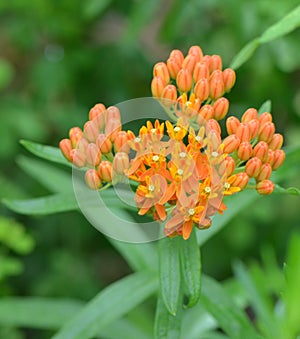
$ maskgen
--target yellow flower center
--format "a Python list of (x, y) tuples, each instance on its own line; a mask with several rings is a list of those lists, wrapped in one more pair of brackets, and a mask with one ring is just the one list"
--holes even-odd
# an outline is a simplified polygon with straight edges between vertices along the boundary
[(155, 186), (153, 185), (149, 185), (148, 188), (149, 193), (150, 192), (154, 192), (155, 188)]
[(190, 208), (188, 211), (188, 213), (191, 217), (192, 216), (195, 214), (195, 209), (194, 208)]
[(154, 155), (152, 158), (152, 160), (156, 162), (159, 161), (159, 156), (158, 155)]
[(178, 175), (182, 176), (184, 172), (182, 169), (178, 169), (177, 172)]

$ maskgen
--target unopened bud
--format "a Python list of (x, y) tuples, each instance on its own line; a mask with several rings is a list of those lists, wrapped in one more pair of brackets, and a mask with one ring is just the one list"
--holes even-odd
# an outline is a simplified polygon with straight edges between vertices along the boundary
[(113, 164), (113, 170), (118, 174), (122, 175), (124, 174), (126, 170), (128, 170), (130, 163), (128, 154), (124, 152), (117, 152), (114, 157)]
[(90, 189), (97, 190), (101, 185), (101, 180), (99, 175), (95, 169), (89, 169), (85, 174), (85, 181), (87, 185)]
[(250, 108), (246, 110), (243, 115), (241, 121), (246, 123), (247, 122), (252, 121), (250, 120), (257, 119), (258, 117), (258, 111), (254, 108)]
[(61, 140), (59, 144), (59, 147), (64, 157), (69, 161), (71, 161), (70, 154), (72, 147), (70, 139), (66, 139), (68, 138)]
[(223, 151), (228, 154), (229, 154), (237, 150), (240, 144), (240, 140), (235, 134), (231, 134), (233, 135), (230, 135), (223, 140), (223, 144), (224, 146)]
[(262, 164), (262, 160), (257, 157), (253, 157), (246, 163), (245, 170), (248, 176), (251, 177), (255, 177), (259, 174)]
[(98, 168), (98, 172), (100, 176), (101, 180), (108, 183), (112, 181), (113, 170), (112, 163), (108, 161), (102, 161), (99, 166)]
[(113, 106), (111, 106), (107, 108), (106, 113), (106, 121), (108, 122), (110, 120), (114, 119), (121, 120), (121, 116), (120, 111), (117, 107)]
[(209, 79), (210, 71), (209, 73), (209, 68), (206, 63), (202, 62), (198, 62), (195, 66), (193, 74), (193, 78), (195, 82), (199, 81), (201, 79), (206, 78), (204, 79)]
[(194, 92), (196, 96), (201, 102), (206, 100), (208, 99), (210, 87), (209, 89), (209, 83), (208, 79), (204, 78), (203, 78), (199, 80), (198, 80), (194, 88)]
[(83, 137), (78, 141), (77, 147), (76, 147), (80, 152), (85, 153), (86, 153), (87, 148), (89, 144), (87, 140)]
[(210, 77), (209, 84), (210, 82), (210, 97), (214, 100), (215, 100), (220, 97), (224, 94), (224, 88), (223, 75), (222, 71), (218, 70), (214, 70)]
[(234, 134), (236, 133), (238, 126), (239, 128), (240, 123), (239, 119), (234, 116), (231, 116), (227, 118), (226, 123), (226, 128), (229, 135)]
[(229, 109), (229, 100), (223, 96), (215, 101), (213, 105), (214, 111), (214, 117), (216, 120), (220, 120), (224, 118), (227, 114)]
[(124, 152), (129, 153), (130, 149), (130, 147), (128, 141), (128, 135), (126, 131), (119, 131), (116, 136), (115, 140), (114, 141), (114, 151), (117, 152), (121, 151)]
[(260, 114), (258, 118), (260, 125), (261, 128), (266, 122), (272, 122), (272, 116), (269, 112), (265, 112), (261, 114)]
[(248, 124), (246, 123), (240, 123), (240, 124), (237, 128), (236, 133), (237, 137), (242, 141), (240, 142), (246, 141), (250, 141), (250, 129)]
[(236, 81), (236, 75), (234, 70), (230, 68), (226, 68), (228, 69), (224, 69), (223, 74), (224, 88), (226, 92), (229, 92), (232, 88), (234, 85)]
[(99, 115), (102, 115), (104, 111), (105, 113), (106, 107), (101, 103), (99, 103), (95, 105), (90, 109), (89, 114), (89, 120), (93, 120), (95, 118)]
[(272, 168), (270, 164), (269, 163), (265, 163), (263, 164), (262, 165), (260, 171), (256, 178), (256, 180), (257, 182), (269, 179), (272, 173)]
[(236, 174), (236, 177), (233, 183), (232, 182), (232, 186), (236, 187), (240, 187), (241, 191), (242, 190), (247, 186), (249, 179), (248, 175), (244, 172), (241, 172)]
[(277, 150), (281, 148), (283, 143), (283, 136), (281, 134), (277, 133), (275, 133), (272, 138), (270, 142), (269, 143), (269, 148), (272, 150)]
[(274, 153), (274, 157), (273, 161), (271, 165), (272, 165), (272, 169), (275, 170), (276, 170), (281, 166), (285, 159), (285, 154), (283, 150), (275, 150)]
[(198, 61), (196, 56), (191, 54), (190, 54), (186, 56), (182, 64), (182, 68), (185, 69), (189, 70), (190, 73), (193, 74), (194, 69), (197, 62)]
[(77, 149), (72, 149), (70, 153), (70, 157), (71, 161), (76, 167), (80, 168), (85, 166), (86, 164), (86, 158), (85, 154), (81, 152)]
[(274, 159), (274, 151), (269, 149), (268, 152), (267, 158), (266, 162), (271, 164), (271, 166), (272, 166)]
[(74, 127), (69, 130), (69, 136), (72, 146), (72, 148), (76, 148), (78, 141), (82, 138), (83, 134), (82, 129), (78, 127)]
[(250, 130), (250, 139), (254, 139), (258, 135), (259, 127), (259, 121), (257, 119), (253, 119), (248, 122), (248, 123)]
[(245, 142), (241, 142), (241, 144), (239, 146), (237, 154), (238, 154), (239, 159), (243, 160), (244, 161), (248, 160), (251, 157), (252, 153), (252, 145), (247, 141), (243, 141)]
[(197, 62), (201, 61), (202, 57), (203, 59), (203, 54), (202, 49), (198, 46), (191, 46), (188, 52), (188, 55), (194, 55), (196, 58)]
[(160, 98), (163, 90), (166, 85), (166, 82), (160, 77), (155, 77), (152, 79), (151, 86), (151, 90), (153, 97)]
[(180, 66), (180, 68), (184, 59), (184, 55), (183, 54), (180, 50), (176, 49), (174, 50), (172, 50), (169, 56), (170, 58), (174, 58), (176, 61)]
[(176, 77), (181, 68), (181, 64), (179, 64), (175, 58), (169, 58), (167, 61), (167, 65), (170, 76), (172, 79), (176, 79)]
[(211, 70), (212, 72), (216, 70), (222, 70), (222, 58), (218, 55), (212, 55), (211, 58)]
[(221, 175), (226, 174), (227, 177), (229, 177), (233, 172), (235, 168), (235, 162), (231, 156), (227, 156), (222, 162), (219, 166), (219, 172)]
[(212, 130), (216, 131), (220, 136), (221, 132), (221, 128), (218, 122), (214, 119), (209, 119), (206, 123), (206, 129), (208, 134), (211, 130)]
[(258, 138), (259, 140), (267, 142), (267, 143), (271, 141), (275, 132), (275, 127), (274, 123), (270, 122), (266, 122), (260, 130), (259, 129)]
[(88, 145), (86, 151), (86, 159), (89, 164), (95, 167), (99, 165), (102, 156), (100, 151), (96, 145), (97, 144), (91, 143), (89, 144)]
[(267, 160), (268, 154), (268, 144), (266, 142), (262, 141), (259, 141), (255, 146), (253, 150), (253, 155), (254, 157), (258, 157), (263, 162), (265, 162)]
[(177, 99), (177, 90), (175, 86), (170, 84), (171, 85), (167, 85), (163, 90), (161, 96), (163, 104), (167, 106), (172, 106)]
[(86, 138), (89, 142), (95, 142), (99, 133), (98, 127), (94, 120), (90, 121), (87, 121), (84, 125), (84, 134)]
[(113, 143), (117, 134), (121, 129), (121, 123), (119, 119), (110, 119), (112, 120), (108, 120), (106, 126), (105, 131), (105, 135), (110, 138), (110, 139)]
[(274, 183), (270, 180), (264, 180), (256, 184), (256, 189), (258, 193), (263, 195), (267, 195), (272, 193), (274, 189)]
[(99, 134), (97, 138), (96, 143), (101, 152), (104, 154), (110, 153), (112, 149), (112, 143), (108, 137), (103, 134)]
[(211, 56), (209, 55), (204, 55), (201, 61), (201, 62), (206, 63), (207, 67), (208, 66), (210, 74), (212, 72), (211, 67), (212, 69), (211, 64)]
[(170, 76), (167, 65), (163, 62), (158, 62), (158, 63), (154, 65), (153, 72), (153, 76), (155, 77), (159, 76), (158, 77), (162, 78), (165, 82), (165, 83), (169, 83), (170, 79)]
[(212, 118), (214, 114), (214, 110), (212, 106), (208, 104), (207, 104), (203, 106), (202, 106), (199, 112), (199, 114), (204, 120), (208, 120)]
[(192, 76), (189, 70), (187, 69), (181, 69), (178, 73), (176, 78), (176, 82), (178, 87), (181, 92), (187, 92), (191, 89), (192, 85)]

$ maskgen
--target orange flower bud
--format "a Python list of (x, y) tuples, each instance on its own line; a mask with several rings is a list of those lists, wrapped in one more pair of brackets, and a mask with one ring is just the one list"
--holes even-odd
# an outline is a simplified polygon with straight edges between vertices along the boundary
[(108, 120), (106, 126), (105, 131), (105, 135), (110, 138), (110, 139), (112, 142), (114, 141), (117, 134), (121, 129), (121, 123), (119, 119), (110, 119), (112, 120)]
[(200, 101), (204, 101), (208, 99), (209, 93), (209, 83), (208, 79), (204, 78), (203, 78), (198, 81), (197, 82), (194, 88), (194, 92), (196, 96), (196, 97), (200, 99)]
[(209, 119), (206, 123), (206, 129), (208, 134), (211, 130), (212, 130), (216, 131), (220, 136), (221, 132), (221, 128), (218, 122), (214, 119)]
[(78, 127), (74, 127), (69, 130), (69, 136), (72, 146), (72, 148), (76, 148), (78, 141), (82, 138), (83, 134), (82, 129)]
[(130, 149), (130, 147), (128, 141), (128, 135), (126, 131), (119, 131), (116, 136), (115, 140), (114, 141), (114, 151), (117, 152), (121, 151), (124, 152), (129, 153)]
[(162, 99), (166, 99), (162, 101), (164, 105), (168, 106), (172, 106), (177, 99), (177, 90), (175, 86), (170, 84), (171, 85), (167, 85), (163, 90), (161, 96)]
[(255, 177), (259, 174), (262, 164), (262, 160), (257, 157), (253, 157), (247, 162), (245, 168), (246, 172), (249, 177)]
[(193, 74), (193, 78), (195, 82), (199, 81), (199, 80), (204, 78), (209, 79), (210, 71), (209, 73), (209, 68), (207, 64), (203, 62), (200, 62), (196, 63)]
[(107, 108), (106, 113), (106, 120), (107, 122), (112, 119), (114, 119), (121, 120), (121, 116), (120, 111), (118, 108), (114, 106), (111, 106)]
[(95, 142), (99, 133), (98, 127), (95, 121), (93, 120), (91, 121), (87, 121), (84, 125), (84, 134), (86, 138), (89, 142)]
[(236, 174), (236, 177), (233, 183), (232, 182), (232, 186), (236, 187), (240, 187), (241, 191), (242, 190), (247, 186), (249, 179), (248, 175), (244, 172), (241, 172)]
[(227, 115), (229, 107), (229, 100), (223, 96), (215, 101), (213, 105), (214, 111), (214, 118), (218, 120), (220, 120), (224, 118)]
[(269, 163), (265, 163), (263, 164), (262, 165), (260, 171), (256, 178), (256, 180), (257, 182), (269, 179), (272, 173), (272, 168), (270, 164)]
[(99, 115), (103, 115), (103, 111), (104, 113), (106, 109), (105, 106), (101, 103), (99, 103), (95, 105), (90, 109), (89, 114), (89, 120), (93, 120), (95, 118)]
[(101, 185), (101, 180), (99, 175), (96, 170), (93, 169), (89, 169), (85, 174), (85, 180), (87, 185), (90, 189), (97, 190)]
[(281, 134), (277, 133), (275, 134), (274, 134), (270, 142), (269, 143), (269, 148), (272, 150), (276, 150), (281, 148), (283, 143), (283, 136)]
[(96, 141), (97, 146), (103, 154), (106, 154), (111, 152), (112, 148), (112, 143), (108, 137), (103, 134), (99, 134)]
[(223, 75), (222, 71), (218, 70), (214, 70), (210, 77), (209, 84), (210, 82), (210, 97), (214, 100), (220, 97), (224, 94), (224, 88)]
[(254, 139), (257, 135), (259, 130), (259, 121), (257, 119), (253, 119), (248, 122), (248, 123), (250, 130), (250, 139)]
[(275, 132), (275, 127), (274, 123), (270, 122), (266, 122), (260, 130), (258, 134), (258, 138), (259, 140), (267, 142), (267, 143), (271, 141)]
[(80, 152), (85, 153), (89, 143), (88, 142), (85, 138), (82, 137), (78, 142), (77, 147), (76, 147)]
[(211, 61), (211, 56), (209, 55), (204, 55), (201, 61), (201, 62), (205, 63), (208, 67), (210, 73), (212, 72)]
[(172, 50), (169, 56), (170, 58), (174, 58), (176, 61), (180, 66), (180, 68), (184, 59), (184, 55), (183, 54), (180, 50), (176, 49), (174, 50)]
[(199, 114), (203, 119), (208, 120), (212, 118), (214, 114), (214, 110), (212, 106), (207, 104), (207, 105), (202, 106), (199, 112)]
[(274, 183), (270, 180), (264, 180), (256, 184), (256, 189), (258, 193), (264, 195), (271, 194), (273, 192), (274, 188)]
[(266, 122), (272, 122), (272, 115), (270, 113), (266, 112), (265, 112), (261, 114), (260, 114), (258, 118), (260, 125), (261, 128)]
[(72, 149), (70, 153), (70, 158), (72, 163), (76, 166), (80, 168), (85, 166), (86, 164), (86, 155), (78, 150), (79, 149)]
[(274, 151), (269, 149), (268, 152), (267, 158), (266, 162), (271, 164), (271, 166), (274, 160)]
[(235, 162), (231, 156), (228, 156), (220, 163), (219, 168), (219, 172), (221, 175), (226, 174), (227, 177), (231, 175), (233, 172), (235, 168)]
[(243, 115), (241, 121), (246, 123), (247, 122), (252, 121), (250, 120), (257, 119), (258, 117), (258, 111), (254, 108), (250, 108), (246, 110)]
[(258, 157), (263, 162), (265, 162), (267, 160), (268, 154), (268, 144), (266, 142), (262, 141), (261, 141), (257, 143), (253, 150), (253, 154), (251, 154), (255, 157)]
[(226, 121), (226, 125), (227, 131), (229, 135), (231, 134), (235, 134), (240, 123), (239, 119), (234, 116), (229, 116)]
[(252, 145), (247, 141), (243, 141), (245, 142), (241, 142), (241, 144), (239, 146), (237, 154), (238, 154), (239, 159), (243, 160), (244, 161), (248, 160), (251, 156), (252, 152)]
[(166, 85), (165, 81), (160, 77), (155, 77), (152, 79), (151, 86), (151, 90), (153, 97), (160, 98), (163, 90)]
[(275, 150), (274, 153), (274, 157), (273, 161), (271, 165), (272, 165), (272, 169), (275, 170), (276, 170), (281, 166), (285, 159), (285, 154), (283, 150)]
[(108, 161), (102, 161), (99, 165), (98, 172), (100, 176), (101, 180), (108, 183), (112, 181), (113, 170), (112, 163)]
[(240, 142), (246, 141), (250, 141), (250, 129), (248, 124), (246, 123), (240, 123), (236, 130), (236, 133), (237, 137), (242, 141)]
[(167, 65), (163, 62), (159, 62), (155, 64), (153, 70), (153, 76), (155, 77), (159, 76), (158, 77), (162, 78), (165, 82), (165, 83), (169, 83), (170, 79), (170, 76)]
[(118, 174), (119, 174), (123, 175), (128, 168), (129, 168), (130, 162), (128, 154), (124, 152), (117, 152), (115, 155), (113, 162), (113, 170)]
[(198, 46), (191, 46), (188, 52), (188, 55), (194, 55), (196, 58), (197, 62), (201, 61), (202, 57), (203, 59), (203, 54), (202, 49)]
[(228, 154), (233, 152), (237, 150), (240, 144), (240, 139), (234, 134), (232, 134), (225, 138), (223, 141), (224, 146), (223, 151)]
[(187, 69), (181, 69), (178, 73), (176, 78), (176, 82), (178, 87), (181, 92), (186, 92), (190, 90), (192, 86), (192, 76), (189, 70)]
[(212, 55), (211, 58), (211, 70), (212, 72), (216, 70), (222, 70), (222, 58), (218, 55)]
[(69, 161), (71, 161), (70, 154), (72, 147), (70, 139), (64, 139), (60, 141), (59, 146), (60, 149), (64, 157)]
[(102, 156), (100, 151), (96, 145), (97, 144), (91, 143), (89, 144), (88, 145), (86, 151), (86, 159), (89, 164), (95, 167), (99, 165)]
[(181, 64), (179, 64), (175, 58), (171, 58), (171, 56), (167, 61), (167, 65), (170, 76), (172, 79), (176, 79), (176, 77), (181, 68)]
[(182, 66), (183, 69), (185, 69), (189, 70), (190, 73), (193, 74), (194, 69), (197, 62), (197, 57), (194, 55), (190, 54), (188, 55), (187, 55), (183, 61)]
[(228, 68), (223, 71), (223, 75), (224, 87), (225, 91), (228, 92), (231, 90), (234, 85), (236, 81), (236, 75), (234, 70), (230, 68)]

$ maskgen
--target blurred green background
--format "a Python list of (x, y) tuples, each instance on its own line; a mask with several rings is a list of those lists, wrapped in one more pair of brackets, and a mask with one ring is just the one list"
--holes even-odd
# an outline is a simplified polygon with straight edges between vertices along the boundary
[[(254, 0), (250, 1), (192, 0), (188, 2), (180, 0), (167, 1), (77, 0), (31, 0), (0, 0), (0, 131), (1, 140), (0, 155), (0, 197), (35, 197), (47, 194), (46, 190), (18, 167), (22, 162), (21, 155), (26, 153), (19, 144), (19, 139), (28, 139), (37, 142), (57, 146), (60, 139), (66, 137), (69, 128), (76, 125), (82, 126), (87, 117), (89, 108), (99, 101), (108, 106), (133, 98), (149, 96), (153, 64), (166, 59), (171, 49), (178, 48), (187, 51), (190, 45), (200, 45), (205, 53), (222, 55), (225, 67), (246, 43), (257, 36), (299, 4), (299, 0)], [(0, 296), (14, 295), (56, 297), (60, 296), (87, 300), (92, 297), (103, 287), (130, 272), (126, 263), (101, 234), (76, 213), (64, 213), (53, 216), (34, 218), (16, 215), (0, 205)], [(230, 113), (240, 117), (247, 107), (258, 107), (267, 99), (271, 100), (277, 129), (285, 135), (285, 146), (300, 143), (300, 29), (289, 35), (259, 48), (252, 58), (237, 71), (237, 83), (228, 97), (232, 101)], [(258, 200), (229, 224), (226, 228), (204, 246), (202, 251), (204, 271), (220, 280), (231, 276), (231, 261), (238, 257), (248, 262), (259, 257), (261, 250), (267, 247), (275, 251), (279, 264), (283, 262), (289, 237), (292, 231), (299, 228), (299, 200), (293, 197), (276, 195)], [(11, 338), (42, 338), (43, 334), (36, 332), (10, 332)], [(300, 180), (296, 174), (286, 180), (285, 185), (300, 186)], [(7, 333), (3, 327), (0, 333)]]

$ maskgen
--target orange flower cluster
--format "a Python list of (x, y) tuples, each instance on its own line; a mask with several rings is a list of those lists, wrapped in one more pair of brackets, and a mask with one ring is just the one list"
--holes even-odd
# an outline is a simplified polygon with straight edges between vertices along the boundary
[(103, 189), (110, 185), (127, 178), (138, 183), (135, 195), (135, 201), (141, 215), (149, 214), (158, 222), (165, 222), (164, 230), (167, 236), (181, 235), (185, 240), (189, 238), (193, 227), (206, 228), (211, 225), (211, 217), (218, 213), (222, 213), (226, 208), (222, 198), (239, 192), (246, 188), (255, 188), (260, 195), (273, 193), (274, 185), (270, 178), (273, 171), (279, 168), (284, 161), (285, 155), (282, 149), (283, 139), (282, 134), (276, 133), (271, 114), (267, 112), (260, 114), (253, 108), (247, 109), (240, 120), (232, 115), (226, 121), (227, 136), (223, 141), (221, 127), (218, 121), (226, 117), (229, 109), (229, 100), (222, 96), (233, 88), (236, 78), (235, 72), (229, 68), (222, 70), (222, 58), (217, 55), (203, 55), (200, 46), (192, 46), (185, 57), (180, 50), (173, 50), (166, 62), (159, 62), (154, 67), (151, 87), (153, 96), (158, 100), (170, 117), (170, 121), (149, 121), (141, 127), (137, 135), (131, 131), (123, 131), (119, 109), (113, 106), (106, 109), (103, 104), (97, 104), (90, 110), (89, 121), (85, 123), (83, 130), (78, 127), (72, 128), (69, 132), (69, 139), (64, 139), (59, 143), (63, 155), (77, 167), (86, 169), (85, 178), (87, 185), (92, 189)]

